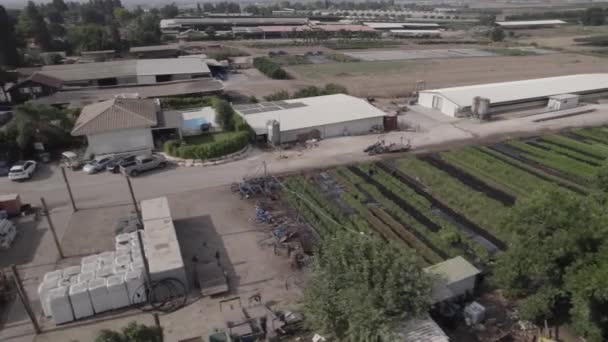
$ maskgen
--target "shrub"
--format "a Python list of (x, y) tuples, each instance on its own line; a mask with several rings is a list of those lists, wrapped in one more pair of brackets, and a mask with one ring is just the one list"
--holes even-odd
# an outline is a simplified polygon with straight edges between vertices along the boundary
[(168, 154), (171, 155), (176, 155), (177, 148), (181, 145), (181, 142), (177, 140), (169, 140), (165, 142), (163, 146), (163, 151)]
[(162, 100), (162, 108), (178, 109), (210, 106), (212, 101), (212, 97), (204, 97), (198, 96), (200, 97), (172, 97), (166, 98)]
[(230, 104), (225, 100), (215, 97), (212, 101), (212, 105), (216, 113), (215, 121), (219, 125), (225, 130), (230, 131), (234, 130), (234, 118), (235, 114)]
[(256, 57), (253, 61), (253, 65), (261, 72), (271, 78), (276, 79), (288, 79), (289, 77), (286, 71), (279, 66), (281, 65), (266, 57)]
[(239, 132), (232, 137), (227, 139), (211, 143), (198, 145), (184, 145), (177, 147), (174, 155), (180, 158), (189, 159), (209, 159), (216, 158), (239, 151), (249, 143), (249, 133), (247, 130)]
[(285, 100), (290, 98), (290, 93), (283, 89), (271, 94), (263, 97), (267, 101), (276, 101)]

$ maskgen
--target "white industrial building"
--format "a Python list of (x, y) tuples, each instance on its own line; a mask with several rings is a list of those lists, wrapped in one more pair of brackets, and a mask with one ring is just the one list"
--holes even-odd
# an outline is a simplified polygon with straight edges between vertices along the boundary
[[(578, 74), (573, 75), (516, 81), (436, 89), (420, 91), (418, 95), (418, 104), (424, 107), (437, 110), (449, 116), (460, 117), (471, 115), (475, 103), (481, 100), (488, 114), (492, 114), (530, 108), (547, 106), (550, 98), (559, 95), (575, 95), (584, 99), (608, 95), (608, 74)], [(566, 97), (562, 96), (557, 98), (563, 101)]]
[(343, 94), (330, 95), (262, 103), (233, 106), (236, 112), (244, 118), (260, 140), (267, 140), (274, 144), (307, 140), (313, 138), (328, 138), (341, 136), (358, 135), (367, 133), (374, 128), (382, 128), (384, 117), (386, 113), (370, 104), (366, 100)]
[(465, 295), (474, 293), (481, 271), (462, 257), (458, 256), (428, 267), (424, 268), (424, 272), (430, 276), (432, 283), (432, 303), (435, 304), (444, 301), (453, 300)]
[(563, 25), (568, 24), (564, 21), (551, 19), (552, 20), (540, 20), (518, 21), (499, 21), (495, 22), (495, 25), (499, 26), (505, 29), (518, 29), (537, 28), (541, 28), (554, 27)]

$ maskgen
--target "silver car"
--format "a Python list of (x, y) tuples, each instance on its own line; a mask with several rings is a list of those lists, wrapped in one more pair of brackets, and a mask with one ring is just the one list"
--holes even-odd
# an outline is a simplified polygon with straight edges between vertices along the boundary
[(83, 171), (89, 174), (94, 174), (103, 170), (105, 170), (106, 166), (116, 158), (112, 157), (103, 157), (101, 158), (92, 160), (83, 167)]

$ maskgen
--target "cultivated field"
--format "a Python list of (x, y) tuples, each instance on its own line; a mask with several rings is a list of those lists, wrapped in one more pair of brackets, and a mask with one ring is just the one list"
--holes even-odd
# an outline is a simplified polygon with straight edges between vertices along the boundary
[(285, 198), (321, 235), (339, 229), (376, 234), (385, 239), (397, 241), (418, 254), (420, 265), (430, 265), (460, 254), (478, 265), (487, 266), (493, 255), (507, 247), (511, 234), (502, 228), (501, 221), (517, 201), (529, 196), (537, 189), (560, 188), (575, 194), (584, 195), (590, 191), (592, 178), (597, 168), (608, 159), (608, 128), (576, 129), (578, 130), (528, 139), (509, 141), (486, 147), (473, 147), (441, 153), (413, 156), (395, 160), (349, 166), (287, 178), (284, 183), (291, 191), (285, 193)]
[(447, 59), (433, 60), (381, 61), (317, 64), (290, 66), (285, 69), (300, 82), (307, 82), (313, 84), (338, 83), (346, 86), (351, 94), (358, 96), (368, 96), (391, 97), (404, 96), (413, 90), (414, 84), (418, 81), (426, 81), (426, 88), (432, 88), (516, 80), (582, 73), (607, 72), (608, 66), (603, 58), (566, 53), (556, 53), (546, 55)]

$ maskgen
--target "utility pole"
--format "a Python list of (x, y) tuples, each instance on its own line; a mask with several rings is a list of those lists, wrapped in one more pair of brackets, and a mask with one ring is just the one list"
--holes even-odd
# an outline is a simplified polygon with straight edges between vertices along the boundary
[(141, 224), (141, 214), (138, 207), (131, 181), (129, 176), (127, 174), (125, 177), (127, 182), (131, 197), (132, 201), (132, 203), (136, 212), (138, 218)]
[(66, 174), (65, 167), (61, 166), (61, 170), (64, 181), (66, 185), (73, 210), (75, 213), (77, 210), (77, 206), (76, 208), (75, 202), (71, 188), (71, 187), (67, 178)]
[(56, 233), (54, 225), (51, 218), (50, 213), (46, 204), (45, 199), (41, 197), (40, 199), (42, 206), (43, 212), (45, 216), (53, 237), (54, 242), (58, 251), (61, 260), (65, 257), (62, 250), (58, 237)]
[(10, 265), (10, 266), (13, 277), (14, 282), (17, 290), (18, 295), (34, 327), (35, 334), (41, 334), (41, 329), (34, 313), (30, 305), (30, 303), (26, 293), (24, 290), (23, 286), (16, 267), (14, 264)]

